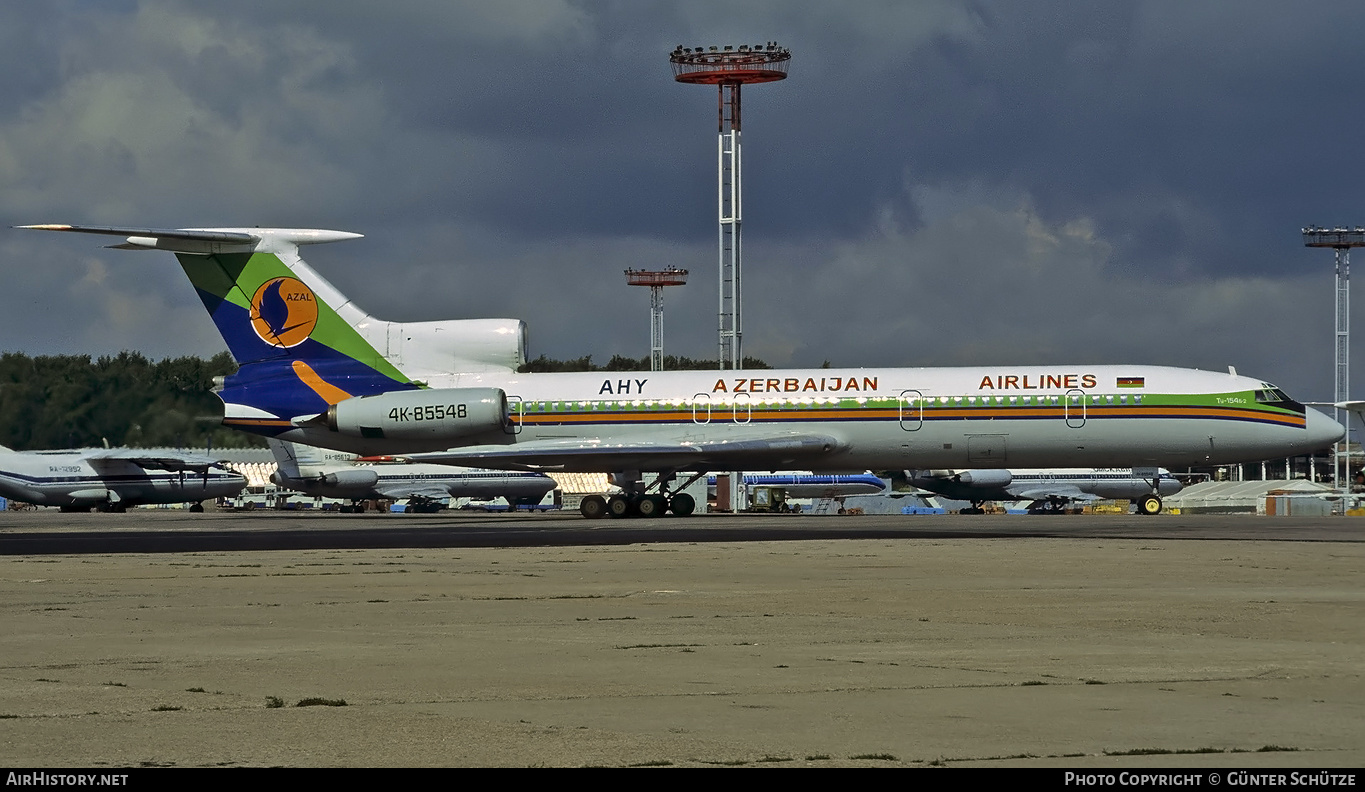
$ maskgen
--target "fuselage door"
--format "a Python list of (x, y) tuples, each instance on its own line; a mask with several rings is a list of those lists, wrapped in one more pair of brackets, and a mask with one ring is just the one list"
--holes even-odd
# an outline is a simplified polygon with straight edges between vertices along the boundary
[(1067, 427), (1078, 428), (1084, 426), (1086, 419), (1086, 395), (1084, 391), (1079, 389), (1070, 389), (1064, 396), (1064, 415)]
[(898, 404), (898, 415), (900, 427), (907, 431), (917, 431), (923, 426), (923, 398), (921, 392), (914, 390), (905, 390), (900, 393)]
[(708, 424), (711, 416), (711, 402), (709, 393), (698, 393), (694, 395), (692, 402), (692, 419), (695, 424)]
[(520, 396), (507, 395), (507, 401), (509, 413), (508, 421), (503, 430), (509, 434), (520, 434), (522, 427), (523, 403)]
[(988, 467), (997, 467), (1006, 465), (1007, 452), (1006, 447), (1007, 435), (1000, 434), (968, 435), (968, 460), (973, 466)]
[(746, 392), (735, 394), (733, 398), (733, 419), (736, 424), (747, 424), (751, 421), (752, 403), (751, 395)]

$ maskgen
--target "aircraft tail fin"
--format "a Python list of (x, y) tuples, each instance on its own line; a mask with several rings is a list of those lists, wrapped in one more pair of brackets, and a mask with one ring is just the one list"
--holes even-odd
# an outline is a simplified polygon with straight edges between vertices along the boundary
[(238, 372), (225, 378), (217, 392), (226, 404), (225, 425), (269, 435), (292, 429), (296, 418), (315, 416), (349, 397), (422, 387), (404, 374), (355, 329), (367, 315), (299, 258), (299, 246), (360, 238), (360, 234), (313, 229), (245, 228), (165, 229), (56, 225), (31, 225), (29, 229), (123, 236), (125, 241), (112, 247), (120, 249), (173, 251), (239, 366)]
[(297, 445), (273, 438), (268, 438), (267, 443), (276, 462), (278, 474), (289, 479), (298, 479), (303, 478), (302, 466), (296, 452)]
[(316, 447), (267, 437), (267, 443), (276, 461), (278, 470), (285, 476), (295, 479), (306, 478), (325, 472), (323, 468), (329, 465), (341, 465), (353, 463), (357, 456), (353, 454), (343, 454), (332, 451), (325, 451)]

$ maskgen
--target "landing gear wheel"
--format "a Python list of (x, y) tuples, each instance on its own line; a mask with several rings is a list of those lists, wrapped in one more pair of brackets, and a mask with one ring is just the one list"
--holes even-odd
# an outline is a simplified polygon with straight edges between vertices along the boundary
[(667, 507), (667, 501), (665, 497), (661, 495), (646, 495), (638, 499), (636, 503), (636, 508), (640, 516), (650, 518), (663, 516)]
[(670, 509), (675, 516), (682, 517), (690, 516), (695, 511), (696, 503), (694, 497), (687, 493), (677, 493), (673, 495), (670, 504)]
[(1148, 515), (1160, 513), (1163, 505), (1160, 497), (1156, 495), (1147, 495), (1140, 499), (1138, 506), (1138, 513)]
[(204, 506), (200, 503), (194, 503), (189, 506), (188, 510), (192, 513), (200, 513), (204, 512)]
[(607, 504), (606, 499), (599, 495), (590, 495), (583, 498), (580, 504), (579, 510), (581, 515), (588, 519), (598, 519), (604, 517), (607, 512)]
[(617, 495), (611, 497), (606, 504), (607, 514), (614, 518), (622, 518), (627, 516), (633, 511), (631, 501), (624, 496)]

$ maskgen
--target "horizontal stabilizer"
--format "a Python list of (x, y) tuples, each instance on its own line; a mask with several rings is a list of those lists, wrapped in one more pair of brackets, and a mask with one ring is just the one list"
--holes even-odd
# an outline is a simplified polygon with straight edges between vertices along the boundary
[(203, 255), (222, 253), (277, 249), (281, 244), (293, 246), (341, 241), (363, 237), (357, 233), (315, 229), (251, 228), (205, 228), (165, 229), (130, 227), (83, 226), (63, 224), (37, 224), (16, 227), (23, 229), (70, 232), (125, 237), (126, 242), (108, 247), (135, 250), (154, 250)]
[(217, 460), (207, 456), (191, 454), (175, 455), (150, 453), (146, 450), (130, 449), (107, 449), (91, 452), (86, 458), (91, 464), (96, 465), (101, 462), (125, 462), (144, 468), (173, 471), (185, 470), (202, 471), (216, 464)]

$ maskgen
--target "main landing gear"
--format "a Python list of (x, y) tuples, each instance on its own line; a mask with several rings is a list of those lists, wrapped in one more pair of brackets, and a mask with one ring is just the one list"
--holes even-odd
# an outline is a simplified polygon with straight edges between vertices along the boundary
[(408, 503), (404, 508), (404, 513), (436, 513), (448, 507), (439, 501), (418, 497), (410, 498)]
[[(590, 495), (584, 497), (580, 505), (580, 514), (589, 520), (609, 516), (613, 518), (638, 517), (660, 517), (670, 512), (676, 517), (687, 517), (694, 513), (696, 506), (695, 497), (685, 492), (670, 492), (669, 485), (675, 475), (671, 473), (660, 474), (657, 483), (661, 492), (650, 493), (642, 486), (638, 475), (619, 474), (613, 478), (626, 491), (612, 496)], [(705, 474), (698, 473), (677, 489), (683, 489)]]
[(960, 509), (958, 513), (961, 515), (983, 515), (985, 512), (983, 505), (986, 501), (972, 501), (971, 507)]
[(584, 497), (580, 505), (580, 512), (585, 518), (594, 519), (609, 516), (614, 518), (635, 517), (659, 517), (668, 512), (680, 517), (690, 516), (695, 510), (695, 499), (688, 493), (678, 492), (670, 497), (662, 494), (622, 494), (605, 497), (601, 495), (591, 495)]
[(1030, 514), (1057, 515), (1065, 512), (1065, 502), (1056, 498), (1046, 498), (1033, 502), (1028, 508), (1026, 513)]

